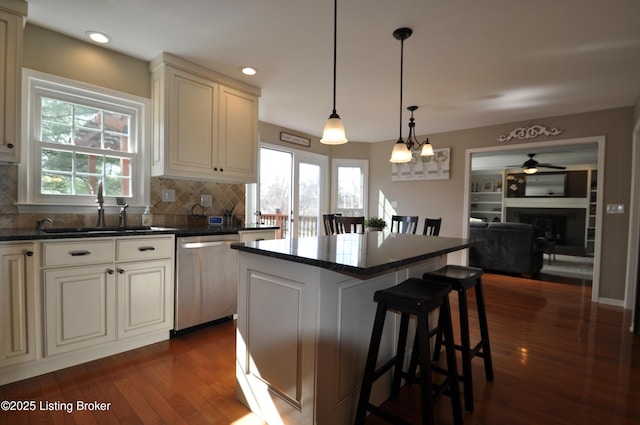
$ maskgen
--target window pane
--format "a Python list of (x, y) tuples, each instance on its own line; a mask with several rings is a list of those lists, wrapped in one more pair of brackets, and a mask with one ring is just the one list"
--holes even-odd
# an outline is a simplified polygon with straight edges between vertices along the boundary
[(73, 194), (72, 176), (54, 173), (43, 172), (41, 182), (41, 193), (46, 194), (50, 194), (69, 195)]
[(104, 189), (104, 194), (110, 196), (130, 196), (131, 192), (131, 182), (130, 178), (123, 178), (112, 176), (107, 176), (105, 180)]
[[(93, 196), (96, 192), (92, 184), (93, 181), (99, 181), (95, 177), (84, 175), (79, 175), (74, 179), (75, 187), (75, 195), (89, 195)], [(95, 185), (97, 188), (97, 183)]]
[(104, 169), (103, 165), (104, 159), (102, 156), (98, 156), (94, 155), (76, 153), (76, 172), (81, 173), (87, 173), (97, 175), (102, 175)]
[(56, 171), (69, 172), (69, 173), (73, 171), (73, 154), (70, 152), (68, 152), (57, 150), (42, 149), (42, 160), (41, 162), (43, 171)]
[(71, 104), (61, 101), (46, 98), (42, 98), (42, 121), (50, 123), (64, 124), (71, 127), (72, 121), (73, 108)]
[(350, 167), (342, 166), (338, 168), (338, 209), (356, 209), (360, 210), (364, 208), (363, 203), (363, 185), (361, 167)]
[(92, 128), (100, 130), (102, 129), (102, 121), (101, 110), (80, 105), (74, 105), (75, 126), (80, 127), (85, 127)]
[(70, 125), (66, 125), (50, 123), (43, 123), (41, 129), (41, 133), (40, 137), (42, 141), (51, 143), (70, 144), (71, 142), (71, 134), (72, 130)]

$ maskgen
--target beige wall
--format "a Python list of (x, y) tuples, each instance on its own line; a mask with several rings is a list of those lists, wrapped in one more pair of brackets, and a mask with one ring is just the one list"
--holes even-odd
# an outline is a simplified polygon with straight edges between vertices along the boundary
[(24, 32), (23, 67), (88, 83), (94, 85), (124, 92), (147, 98), (151, 96), (150, 83), (151, 79), (148, 62), (118, 53), (35, 25), (27, 24)]
[[(463, 235), (465, 174), (466, 149), (499, 146), (496, 138), (518, 127), (527, 126), (527, 121), (430, 135), (430, 140), (435, 147), (451, 147), (451, 179), (444, 181), (391, 182), (391, 168), (388, 160), (394, 141), (390, 141), (373, 144), (370, 151), (370, 187), (371, 193), (369, 205), (371, 215), (377, 214), (377, 207), (383, 197), (397, 202), (397, 213), (402, 214), (416, 214), (422, 217), (444, 217), (441, 235), (459, 237)], [(617, 203), (625, 205), (625, 215), (603, 215), (600, 297), (617, 300), (624, 298), (629, 212), (631, 155), (633, 120), (633, 108), (629, 107), (596, 112), (535, 120), (535, 122), (564, 130), (561, 135), (554, 137), (539, 137), (532, 141), (560, 140), (593, 136), (606, 136), (604, 204)], [(525, 143), (509, 143), (521, 148)]]

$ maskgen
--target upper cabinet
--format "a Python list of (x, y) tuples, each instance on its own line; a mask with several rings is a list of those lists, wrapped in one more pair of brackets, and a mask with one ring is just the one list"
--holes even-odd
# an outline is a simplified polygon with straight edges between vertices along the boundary
[(256, 182), (257, 176), (258, 100), (260, 90), (168, 54), (164, 53), (151, 62), (153, 99), (153, 148), (152, 175), (179, 178), (188, 178), (241, 183)]
[(19, 146), (21, 117), (20, 110), (22, 51), (23, 28), (27, 11), (27, 2), (20, 0), (11, 0), (0, 3), (0, 162), (7, 163), (18, 163), (20, 159), (20, 150)]

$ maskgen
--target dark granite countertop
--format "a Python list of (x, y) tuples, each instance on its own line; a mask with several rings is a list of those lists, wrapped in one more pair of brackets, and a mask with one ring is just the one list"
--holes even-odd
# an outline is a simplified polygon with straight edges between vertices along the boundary
[(236, 234), (240, 231), (249, 230), (266, 230), (277, 229), (278, 227), (257, 224), (238, 227), (213, 226), (198, 228), (185, 226), (165, 227), (157, 227), (153, 226), (148, 229), (141, 230), (140, 226), (122, 229), (118, 228), (110, 228), (104, 230), (93, 232), (61, 232), (49, 233), (32, 229), (0, 229), (0, 241), (40, 240), (49, 239), (57, 239), (99, 237), (128, 236), (150, 235), (163, 234), (174, 234), (178, 237), (183, 236), (194, 236), (220, 234)]
[(293, 239), (294, 240), (270, 240), (251, 242), (244, 244), (232, 244), (232, 249), (315, 266), (359, 277), (366, 277), (469, 247), (474, 244), (466, 239), (391, 233), (386, 232), (367, 232), (363, 234), (346, 234)]

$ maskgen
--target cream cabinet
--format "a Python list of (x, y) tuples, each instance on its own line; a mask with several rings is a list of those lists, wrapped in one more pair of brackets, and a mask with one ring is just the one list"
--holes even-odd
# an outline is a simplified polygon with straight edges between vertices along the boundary
[(166, 340), (173, 323), (173, 255), (174, 235), (150, 236), (51, 241), (43, 242), (43, 271), (45, 318), (45, 356), (51, 356), (92, 347), (98, 347), (133, 337), (146, 335), (152, 332), (166, 332)]
[(46, 356), (50, 356), (92, 346), (115, 340), (115, 279), (113, 265), (109, 263), (105, 264), (75, 268), (64, 268), (44, 271), (45, 325)]
[(21, 85), (22, 47), (23, 30), (27, 8), (27, 2), (20, 0), (11, 0), (0, 3), (0, 162), (13, 163), (19, 162), (20, 156), (19, 142), (20, 136)]
[(156, 330), (170, 329), (173, 324), (173, 262), (174, 242), (173, 237), (151, 238), (125, 238), (117, 240), (116, 268), (117, 274), (117, 301), (118, 309), (117, 324), (117, 338), (121, 339), (147, 333)]
[(0, 319), (0, 367), (12, 365), (35, 359), (35, 324), (36, 320), (35, 301), (35, 275), (34, 271), (35, 243), (12, 243), (10, 244), (0, 244)]
[(239, 231), (239, 238), (241, 243), (252, 242), (262, 240), (276, 239), (276, 229), (266, 229), (264, 230), (251, 230)]
[(161, 176), (247, 183), (256, 181), (257, 176), (258, 98), (260, 93), (259, 89), (224, 76), (171, 55), (164, 53), (151, 62), (153, 113), (153, 144), (152, 175)]

